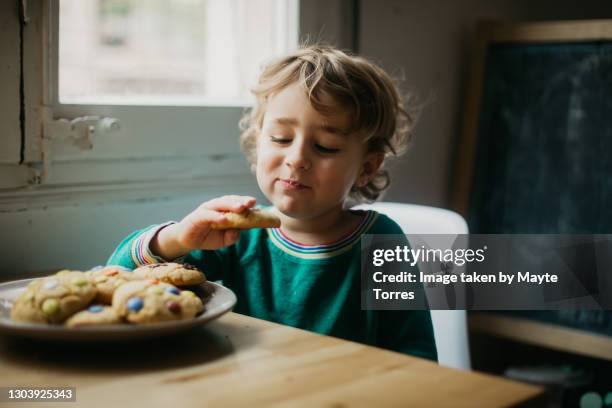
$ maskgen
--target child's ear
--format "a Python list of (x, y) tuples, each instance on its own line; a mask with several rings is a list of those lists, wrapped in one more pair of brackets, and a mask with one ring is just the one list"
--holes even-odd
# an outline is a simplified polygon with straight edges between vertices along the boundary
[(358, 187), (363, 187), (369, 183), (375, 176), (380, 168), (384, 160), (385, 154), (381, 152), (373, 152), (367, 154), (365, 158), (359, 175), (356, 181), (355, 185)]

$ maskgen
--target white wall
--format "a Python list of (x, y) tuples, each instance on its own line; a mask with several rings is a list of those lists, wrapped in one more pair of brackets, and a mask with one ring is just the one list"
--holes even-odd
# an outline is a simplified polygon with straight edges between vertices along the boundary
[(449, 185), (452, 181), (452, 166), (454, 147), (461, 125), (461, 117), (463, 98), (465, 94), (472, 30), (477, 20), (492, 19), (506, 21), (526, 21), (601, 18), (612, 18), (612, 1), (606, 0), (495, 0), (361, 0), (361, 11), (360, 53), (378, 62), (392, 74), (398, 75), (403, 72), (405, 79), (401, 89), (406, 93), (414, 92), (428, 102), (417, 125), (413, 148), (392, 170), (392, 185), (384, 199), (442, 206), (448, 206)]

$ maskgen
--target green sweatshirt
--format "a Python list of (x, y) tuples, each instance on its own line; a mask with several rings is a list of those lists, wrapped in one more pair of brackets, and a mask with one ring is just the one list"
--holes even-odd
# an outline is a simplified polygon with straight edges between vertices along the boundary
[[(241, 231), (240, 239), (236, 244), (214, 251), (196, 250), (179, 260), (196, 266), (205, 272), (208, 279), (212, 281), (220, 280), (237, 295), (237, 302), (234, 311), (246, 315), (323, 334), (363, 343), (436, 361), (437, 355), (429, 311), (404, 311), (400, 310), (370, 311), (361, 309), (360, 289), (360, 237), (364, 234), (403, 234), (401, 228), (387, 216), (369, 210), (357, 229), (349, 235), (334, 243), (326, 245), (304, 245), (291, 240), (278, 229), (256, 229)], [(149, 241), (165, 223), (134, 232), (121, 242), (109, 259), (107, 263), (133, 268), (146, 264), (165, 261), (150, 252)]]

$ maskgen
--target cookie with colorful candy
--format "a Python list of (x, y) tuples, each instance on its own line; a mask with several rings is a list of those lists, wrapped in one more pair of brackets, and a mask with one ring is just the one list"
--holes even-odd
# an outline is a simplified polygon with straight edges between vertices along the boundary
[(98, 292), (97, 293), (95, 301), (102, 304), (109, 305), (111, 304), (113, 295), (116, 289), (124, 283), (141, 278), (135, 275), (131, 270), (121, 266), (115, 265), (95, 267), (86, 272), (92, 279), (95, 286)]
[(29, 322), (52, 323), (56, 324), (62, 322), (91, 303), (96, 296), (97, 291), (90, 276), (80, 271), (62, 270), (51, 276), (33, 281), (28, 285), (26, 289), (15, 301), (11, 310), (11, 318), (16, 321)]
[(206, 278), (203, 272), (198, 269), (194, 266), (187, 264), (174, 263), (170, 262), (158, 263), (144, 265), (134, 270), (132, 274), (141, 279), (154, 279), (177, 286), (183, 286), (196, 285), (205, 282)]
[(77, 327), (101, 325), (116, 324), (122, 324), (122, 319), (111, 306), (109, 306), (98, 304), (93, 304), (86, 309), (78, 312), (66, 320), (65, 325), (69, 327)]
[(193, 318), (202, 311), (204, 307), (201, 299), (195, 295), (192, 291), (179, 289), (175, 286), (156, 279), (149, 279), (145, 280), (138, 280), (125, 283), (116, 290), (113, 296), (112, 307), (122, 318), (131, 323), (142, 324)]

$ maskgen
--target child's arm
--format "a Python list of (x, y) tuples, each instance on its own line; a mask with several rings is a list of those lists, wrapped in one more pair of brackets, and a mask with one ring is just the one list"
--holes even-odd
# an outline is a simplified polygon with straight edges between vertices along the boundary
[(252, 207), (255, 203), (255, 199), (251, 197), (237, 196), (224, 196), (204, 203), (178, 223), (169, 223), (150, 227), (134, 232), (122, 241), (110, 257), (106, 264), (121, 265), (133, 269), (144, 264), (164, 261), (170, 261), (183, 256), (196, 249), (207, 249), (212, 250), (231, 245), (237, 241), (239, 235), (237, 230), (211, 230), (211, 224), (224, 220), (223, 212), (239, 212)]
[(122, 240), (121, 242), (112, 253), (107, 261), (107, 265), (120, 265), (130, 269), (134, 269), (141, 266), (134, 258), (132, 249), (136, 240), (151, 230), (158, 227), (154, 225), (134, 232)]

